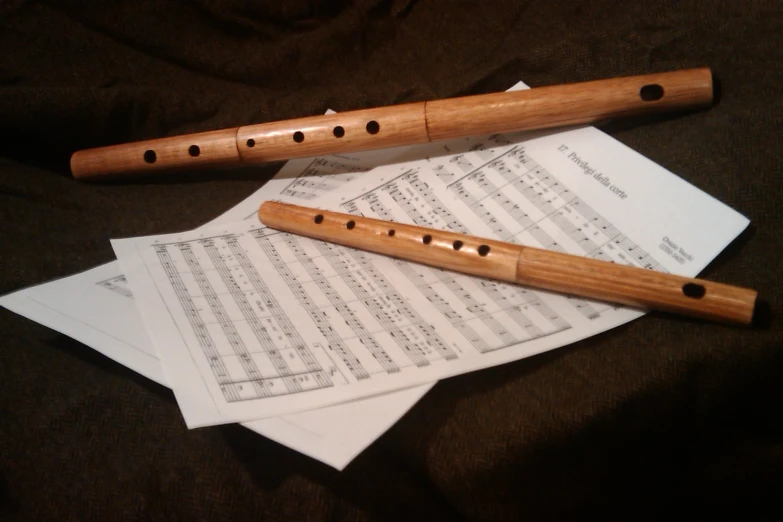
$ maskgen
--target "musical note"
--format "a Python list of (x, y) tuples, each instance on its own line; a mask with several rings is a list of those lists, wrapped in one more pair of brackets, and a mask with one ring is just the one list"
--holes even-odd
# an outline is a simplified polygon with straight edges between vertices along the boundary
[[(308, 297), (307, 292), (291, 271), (287, 264), (283, 262), (275, 246), (264, 238), (256, 235), (255, 239), (262, 250), (271, 261), (275, 270), (282, 275), (283, 279), (300, 304), (316, 322), (320, 331), (329, 342), (329, 347), (339, 354), (346, 366), (357, 379), (362, 380), (371, 377), (368, 372), (335, 331), (323, 321), (324, 313), (316, 307)], [(334, 292), (328, 286), (325, 279), (318, 274), (312, 275), (313, 280), (325, 294), (330, 295), (332, 300), (336, 300)], [(289, 236), (284, 241), (290, 248), (296, 242), (295, 238)], [(299, 256), (303, 256), (300, 251)]]

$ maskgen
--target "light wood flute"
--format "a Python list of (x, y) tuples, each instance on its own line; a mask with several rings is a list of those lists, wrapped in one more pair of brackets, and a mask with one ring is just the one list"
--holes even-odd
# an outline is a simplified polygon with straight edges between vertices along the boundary
[(259, 208), (258, 215), (261, 222), (271, 228), (406, 260), (477, 276), (618, 304), (624, 304), (644, 309), (664, 311), (716, 321), (744, 325), (752, 324), (757, 296), (757, 291), (699, 279), (690, 278), (598, 260), (461, 234), (271, 201), (266, 201)]
[(669, 111), (709, 107), (713, 101), (713, 80), (709, 67), (541, 87), (520, 91), (485, 94), (396, 105), (300, 118), (122, 144), (78, 151), (71, 156), (71, 170), (74, 177), (80, 179), (94, 179), (155, 174), (159, 171), (235, 167), (302, 157), (325, 155), (424, 143), (457, 138), (585, 124), (617, 118)]

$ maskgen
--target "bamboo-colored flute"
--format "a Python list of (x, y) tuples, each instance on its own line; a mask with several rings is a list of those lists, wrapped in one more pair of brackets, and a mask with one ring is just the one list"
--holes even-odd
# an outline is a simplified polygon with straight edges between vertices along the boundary
[(76, 179), (91, 179), (151, 175), (159, 171), (235, 167), (305, 157), (362, 151), (466, 137), (585, 124), (617, 118), (711, 106), (713, 99), (713, 83), (710, 68), (697, 68), (667, 72), (540, 87), (527, 90), (476, 95), (327, 114), (108, 146), (78, 151), (71, 156), (71, 172)]
[(657, 310), (715, 321), (746, 325), (753, 323), (757, 294), (754, 290), (578, 256), (451, 232), (270, 201), (265, 201), (259, 208), (258, 215), (261, 222), (270, 228), (401, 259), (490, 279), (650, 310)]

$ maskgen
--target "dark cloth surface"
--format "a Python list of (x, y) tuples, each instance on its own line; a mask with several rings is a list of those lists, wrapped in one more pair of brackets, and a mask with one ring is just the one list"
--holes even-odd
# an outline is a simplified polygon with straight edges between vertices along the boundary
[[(613, 136), (751, 218), (752, 228), (702, 275), (761, 290), (773, 310), (781, 310), (781, 163), (783, 59), (783, 3), (776, 1), (616, 1), (214, 0), (154, 2), (65, 0), (42, 2), (15, 1), (0, 3), (0, 294), (66, 276), (114, 259), (109, 238), (188, 230), (204, 224), (246, 197), (274, 173), (273, 166), (255, 175), (212, 172), (125, 184), (84, 184), (70, 178), (67, 159), (75, 149), (350, 109), (503, 90), (520, 80), (537, 86), (707, 65), (722, 82), (722, 98), (711, 110), (639, 122), (619, 122), (606, 128)], [(235, 425), (187, 431), (170, 391), (141, 377), (76, 342), (2, 308), (0, 372), (0, 516), (15, 520), (406, 520), (424, 516), (436, 520), (660, 519), (781, 520), (783, 483), (783, 340), (777, 320), (765, 329), (745, 329), (653, 314), (601, 335), (531, 359), (442, 381), (390, 430), (341, 473)]]

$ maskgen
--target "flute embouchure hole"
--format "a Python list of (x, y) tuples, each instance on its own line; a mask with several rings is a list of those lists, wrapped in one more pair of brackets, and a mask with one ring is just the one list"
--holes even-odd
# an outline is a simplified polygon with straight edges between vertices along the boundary
[(341, 138), (345, 135), (345, 129), (341, 126), (336, 126), (333, 130), (334, 137)]
[(379, 130), (380, 127), (378, 122), (374, 120), (367, 122), (366, 128), (367, 132), (371, 134), (376, 134), (380, 131)]
[(478, 252), (480, 256), (485, 256), (489, 253), (490, 249), (491, 248), (487, 245), (482, 245), (478, 247)]
[(697, 299), (701, 298), (706, 294), (706, 290), (704, 286), (696, 283), (687, 283), (683, 285), (682, 290), (684, 295), (691, 298)]
[(156, 154), (154, 150), (148, 150), (144, 152), (143, 157), (144, 161), (151, 164), (155, 162), (156, 160)]
[(659, 100), (663, 97), (664, 91), (661, 85), (655, 84), (650, 84), (643, 86), (640, 90), (640, 96), (643, 101), (655, 101)]
[(199, 146), (195, 145), (191, 145), (188, 150), (190, 156), (194, 157), (198, 157), (200, 154), (200, 150)]
[(346, 223), (346, 228), (348, 228), (350, 230), (354, 228), (355, 226), (355, 222), (352, 220), (351, 220)]
[(389, 231), (388, 229), (388, 236), (392, 237), (393, 236), (395, 235), (395, 231), (394, 229), (390, 229)]
[(305, 138), (303, 133), (300, 131), (296, 131), (293, 135), (293, 140), (298, 143), (299, 143), (303, 142)]
[(252, 147), (251, 148), (255, 146), (255, 140), (251, 138), (252, 139), (248, 139), (246, 143), (248, 147)]
[(422, 239), (423, 243), (425, 244), (429, 244), (432, 240), (432, 236), (430, 235), (424, 235)]
[(314, 217), (314, 222), (317, 224), (319, 224), (323, 222), (324, 216), (320, 214), (319, 214)]
[(454, 250), (459, 250), (462, 248), (463, 244), (464, 243), (460, 240), (456, 240), (453, 242), (453, 246)]

